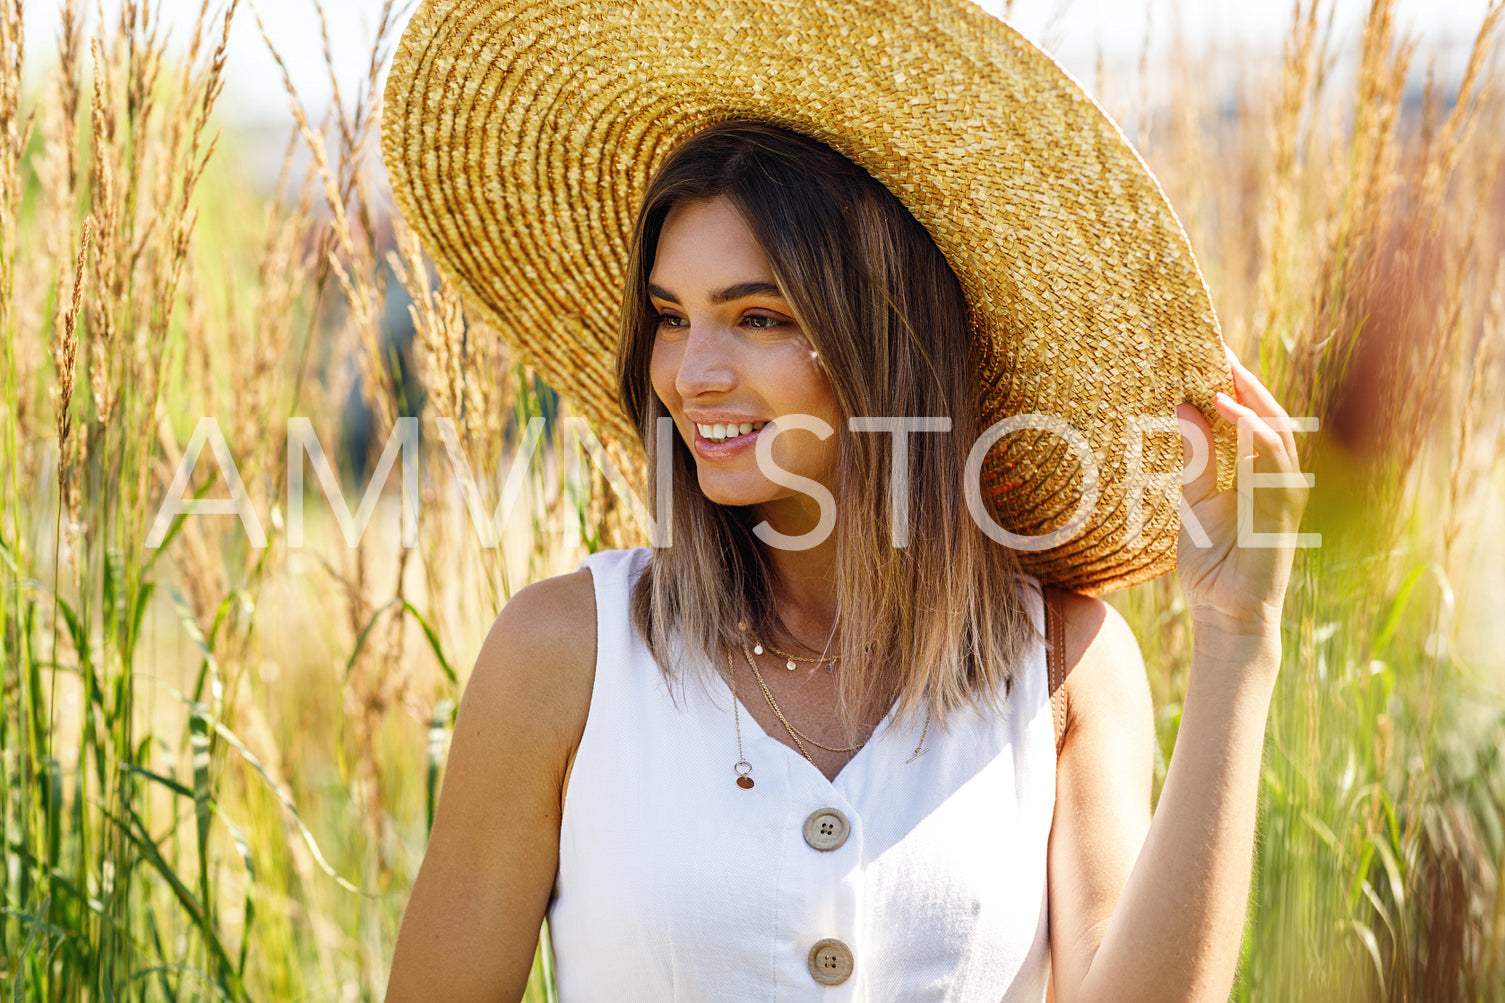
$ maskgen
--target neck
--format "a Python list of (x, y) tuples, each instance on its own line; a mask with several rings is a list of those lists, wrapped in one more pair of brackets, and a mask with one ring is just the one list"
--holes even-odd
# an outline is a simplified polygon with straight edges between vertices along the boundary
[[(773, 570), (774, 600), (780, 619), (799, 642), (818, 651), (826, 644), (834, 625), (837, 603), (835, 568), (836, 548), (833, 533), (816, 546), (805, 550), (793, 550), (764, 543), (764, 552)], [(814, 529), (819, 519), (819, 510), (812, 500), (804, 496), (784, 502), (808, 502), (808, 505), (767, 505), (758, 507), (757, 516), (775, 530), (788, 536), (804, 535)]]
[[(841, 638), (833, 636), (837, 607), (836, 570), (836, 547), (834, 533), (815, 547), (799, 551), (763, 544), (763, 551), (772, 569), (773, 600), (780, 620), (795, 640), (806, 649), (819, 653), (839, 653)], [(790, 536), (808, 533), (818, 523), (819, 511), (813, 502), (799, 509), (786, 506), (788, 502), (811, 500), (802, 497), (774, 505), (758, 506), (756, 518), (768, 521), (771, 528)], [(892, 686), (886, 683), (878, 686), (867, 698), (871, 706), (864, 711), (874, 724), (887, 710), (897, 695)], [(875, 671), (865, 660), (842, 667), (841, 672), (866, 674)]]

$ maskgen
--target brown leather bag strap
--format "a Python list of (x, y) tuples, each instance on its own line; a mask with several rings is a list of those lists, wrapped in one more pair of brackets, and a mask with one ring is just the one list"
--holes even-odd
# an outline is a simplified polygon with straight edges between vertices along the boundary
[(1061, 590), (1046, 586), (1044, 590), (1046, 639), (1048, 647), (1048, 668), (1050, 700), (1055, 727), (1056, 753), (1059, 758), (1065, 737), (1067, 703), (1066, 692), (1063, 685), (1066, 677), (1064, 616)]

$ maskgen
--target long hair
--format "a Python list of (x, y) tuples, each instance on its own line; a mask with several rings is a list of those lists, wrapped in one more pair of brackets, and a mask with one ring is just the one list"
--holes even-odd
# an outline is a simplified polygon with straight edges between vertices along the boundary
[[(874, 702), (897, 698), (896, 721), (913, 721), (927, 696), (935, 723), (944, 729), (947, 715), (963, 705), (999, 707), (1038, 632), (1029, 619), (1017, 557), (985, 536), (965, 507), (962, 479), (967, 453), (979, 434), (979, 391), (971, 322), (960, 284), (926, 231), (885, 187), (829, 146), (780, 128), (745, 121), (709, 127), (674, 150), (649, 184), (633, 235), (625, 285), (617, 370), (620, 399), (648, 454), (648, 471), (657, 470), (655, 422), (667, 412), (650, 385), (649, 368), (656, 326), (647, 286), (664, 220), (675, 205), (724, 197), (743, 216), (828, 377), (843, 416), (950, 417), (950, 434), (916, 433), (907, 438), (909, 545), (896, 548), (891, 538), (893, 436), (840, 429), (834, 541), (840, 723), (850, 736)], [(631, 621), (671, 681), (685, 677), (684, 665), (716, 670), (742, 643), (738, 623), (746, 620), (763, 637), (780, 637), (771, 570), (747, 509), (713, 504), (700, 491), (692, 452), (677, 434), (672, 446), (674, 545), (656, 549), (631, 598)], [(672, 485), (650, 483), (650, 510), (658, 511), (658, 494)]]

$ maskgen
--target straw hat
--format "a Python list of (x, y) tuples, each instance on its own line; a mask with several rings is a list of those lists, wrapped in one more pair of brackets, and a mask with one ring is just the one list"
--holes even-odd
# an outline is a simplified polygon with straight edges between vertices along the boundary
[[(613, 396), (613, 359), (628, 238), (648, 178), (673, 147), (713, 122), (745, 118), (781, 125), (833, 146), (889, 188), (929, 232), (963, 284), (981, 349), (984, 427), (1014, 415), (1048, 414), (1081, 434), (1096, 460), (1095, 479), (1062, 436), (1038, 429), (1009, 435), (992, 450), (981, 472), (982, 495), (995, 500), (1004, 530), (1036, 538), (1067, 526), (1048, 549), (1023, 552), (1025, 569), (1065, 588), (1099, 593), (1174, 569), (1182, 446), (1175, 433), (1141, 434), (1137, 475), (1130, 445), (1135, 416), (1173, 417), (1174, 405), (1188, 399), (1217, 427), (1220, 483), (1231, 486), (1233, 435), (1211, 408), (1215, 392), (1233, 390), (1210, 297), (1185, 235), (1154, 178), (1113, 122), (1058, 65), (1011, 28), (965, 0), (424, 0), (403, 35), (386, 88), (382, 148), (399, 208), (438, 266), (463, 292), (471, 308), (617, 443), (637, 443)], [(1132, 498), (1143, 498), (1141, 534), (1130, 539)]]

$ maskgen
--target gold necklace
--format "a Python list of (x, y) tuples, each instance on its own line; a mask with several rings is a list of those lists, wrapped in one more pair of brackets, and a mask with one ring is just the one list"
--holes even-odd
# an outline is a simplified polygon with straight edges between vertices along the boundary
[(731, 651), (727, 650), (729, 677), (733, 698), (734, 720), (739, 756), (739, 761), (733, 766), (737, 776), (736, 784), (743, 789), (750, 789), (754, 787), (754, 782), (751, 776), (752, 765), (745, 759), (740, 734), (740, 723), (735, 685), (735, 674)]
[(813, 761), (801, 742), (805, 742), (827, 751), (842, 753), (859, 751), (866, 743), (867, 739), (857, 745), (849, 747), (834, 747), (824, 744), (797, 730), (788, 720), (775, 701), (750, 652), (744, 638), (743, 645), (743, 653), (756, 678), (768, 704), (807, 760)]
[[(816, 665), (823, 665), (829, 674), (840, 659), (840, 654), (828, 656), (824, 653), (817, 657), (801, 656), (786, 652), (770, 643), (765, 643), (752, 636), (754, 654), (763, 654), (765, 647), (775, 655), (786, 660), (785, 666), (788, 671), (795, 671), (797, 662), (812, 663)], [(827, 644), (829, 648), (829, 637)]]
[[(737, 786), (745, 791), (756, 786), (751, 775), (752, 766), (745, 758), (740, 732), (739, 702), (736, 695), (735, 671), (732, 653), (728, 648), (728, 679), (731, 689), (734, 714), (734, 724), (739, 755), (739, 759), (734, 765)], [(763, 687), (765, 697), (802, 755), (814, 766), (813, 760), (805, 749), (798, 736), (778, 709), (765, 685)], [(927, 712), (920, 739), (913, 753), (905, 762), (910, 763), (926, 752), (925, 741), (931, 716), (931, 710), (927, 700)], [(743, 649), (761, 685), (763, 681), (748, 653), (744, 642)], [(830, 750), (826, 747), (830, 751), (852, 751), (848, 750)]]

